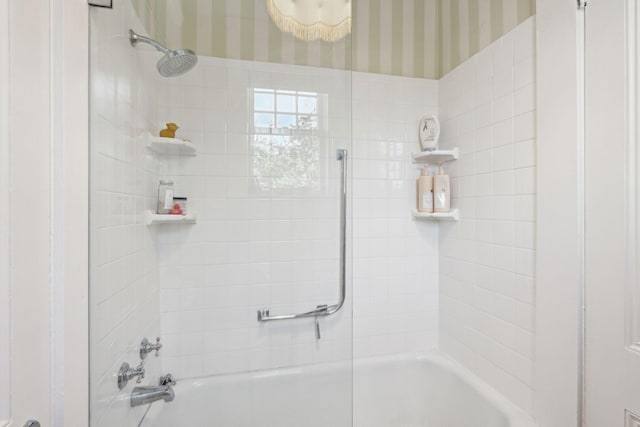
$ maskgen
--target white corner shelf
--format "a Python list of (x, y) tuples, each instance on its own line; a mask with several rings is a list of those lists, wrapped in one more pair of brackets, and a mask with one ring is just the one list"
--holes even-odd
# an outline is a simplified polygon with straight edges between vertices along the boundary
[(147, 148), (155, 153), (169, 155), (180, 155), (195, 156), (197, 151), (195, 146), (191, 142), (175, 138), (158, 137), (149, 135), (148, 138)]
[(425, 151), (417, 153), (412, 153), (412, 159), (413, 163), (428, 164), (434, 164), (452, 161), (459, 159), (459, 150), (457, 147), (451, 150), (445, 150)]
[(444, 221), (459, 221), (459, 209), (453, 209), (449, 212), (443, 213), (428, 213), (418, 212), (417, 209), (412, 209), (412, 219), (415, 220)]
[(185, 215), (158, 214), (152, 211), (147, 210), (145, 213), (145, 221), (148, 226), (160, 224), (193, 224), (197, 222), (197, 214), (192, 213)]

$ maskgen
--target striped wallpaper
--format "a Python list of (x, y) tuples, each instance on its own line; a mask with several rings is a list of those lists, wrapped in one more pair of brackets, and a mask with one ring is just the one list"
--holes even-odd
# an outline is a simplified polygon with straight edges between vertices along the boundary
[(351, 36), (335, 43), (299, 41), (289, 34), (280, 32), (268, 16), (265, 0), (131, 0), (151, 36), (172, 47), (187, 47), (202, 55), (288, 64), (317, 66), (403, 76), (437, 79), (511, 29), (535, 12), (535, 0), (353, 0), (353, 27)]
[(535, 14), (535, 0), (440, 0), (441, 34), (441, 55), (439, 77), (444, 75), (468, 58), (508, 32), (529, 17)]
[(296, 39), (290, 34), (281, 32), (271, 20), (268, 14), (265, 0), (131, 0), (151, 36), (173, 48), (182, 47), (192, 49), (200, 55), (278, 63), (315, 66), (342, 69), (351, 69), (351, 36), (334, 43), (320, 41), (304, 42)]

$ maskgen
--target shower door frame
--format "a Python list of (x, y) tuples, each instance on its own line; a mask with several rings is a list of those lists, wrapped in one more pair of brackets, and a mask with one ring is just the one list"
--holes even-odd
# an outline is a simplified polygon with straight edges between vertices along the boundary
[(581, 269), (582, 249), (579, 244), (582, 234), (580, 224), (584, 209), (580, 202), (582, 196), (581, 177), (581, 155), (580, 120), (581, 116), (579, 55), (581, 46), (578, 40), (580, 11), (576, 0), (536, 0), (536, 46), (537, 166), (536, 302), (534, 396), (535, 420), (542, 426), (579, 426), (580, 420), (581, 357), (580, 324), (582, 277)]

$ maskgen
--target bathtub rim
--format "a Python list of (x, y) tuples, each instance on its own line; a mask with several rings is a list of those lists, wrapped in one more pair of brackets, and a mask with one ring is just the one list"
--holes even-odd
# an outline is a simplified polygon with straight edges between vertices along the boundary
[[(408, 353), (361, 358), (287, 367), (258, 370), (236, 373), (212, 375), (204, 377), (182, 379), (178, 379), (175, 388), (178, 397), (181, 388), (200, 388), (210, 381), (237, 381), (237, 379), (301, 374), (305, 371), (312, 370), (320, 373), (341, 368), (348, 364), (353, 376), (353, 370), (356, 365), (364, 367), (394, 363), (429, 363), (439, 367), (451, 373), (483, 397), (488, 403), (505, 416), (510, 425), (521, 427), (538, 427), (532, 417), (501, 393), (495, 389), (473, 372), (445, 353), (439, 350), (433, 350), (425, 353)], [(164, 408), (162, 401), (159, 406), (151, 403), (137, 427), (144, 427), (149, 425), (145, 421), (154, 419), (156, 414)]]

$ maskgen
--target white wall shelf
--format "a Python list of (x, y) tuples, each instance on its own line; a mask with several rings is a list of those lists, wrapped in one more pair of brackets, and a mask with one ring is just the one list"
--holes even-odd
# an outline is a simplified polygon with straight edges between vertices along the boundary
[(195, 146), (191, 142), (175, 138), (157, 137), (149, 135), (147, 147), (149, 150), (159, 154), (174, 155), (182, 155), (195, 156), (197, 151)]
[(428, 164), (434, 164), (456, 160), (459, 158), (459, 150), (457, 147), (451, 150), (443, 150), (427, 151), (416, 153), (412, 153), (412, 159), (413, 163)]
[(197, 222), (197, 214), (192, 213), (185, 215), (156, 214), (155, 212), (147, 210), (145, 213), (145, 221), (148, 226), (152, 225), (163, 224), (193, 224)]
[[(416, 153), (412, 153), (412, 160), (414, 164), (437, 164), (457, 160), (459, 157), (459, 150), (457, 146), (451, 150), (442, 150), (428, 151)], [(412, 219), (421, 221), (425, 220), (430, 221), (459, 221), (459, 209), (453, 209), (449, 212), (443, 213), (427, 213), (419, 212), (414, 208), (412, 211)]]
[(412, 216), (413, 220), (417, 220), (442, 221), (459, 221), (459, 209), (453, 209), (449, 212), (443, 213), (428, 213), (418, 212), (415, 208), (412, 211)]

